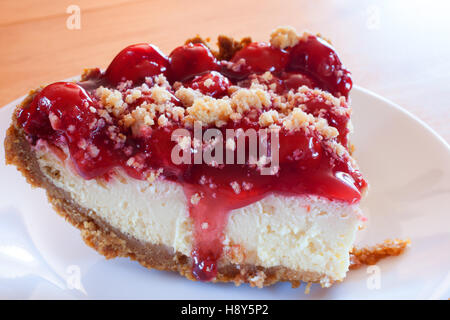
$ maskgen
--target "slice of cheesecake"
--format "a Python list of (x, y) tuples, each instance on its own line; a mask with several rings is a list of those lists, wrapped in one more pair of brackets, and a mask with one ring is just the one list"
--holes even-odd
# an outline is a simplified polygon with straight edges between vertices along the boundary
[(351, 128), (348, 95), (353, 81), (329, 43), (311, 34), (298, 35), (292, 28), (278, 28), (272, 33), (270, 42), (253, 42), (248, 38), (239, 42), (226, 37), (219, 37), (219, 51), (213, 51), (198, 37), (177, 48), (167, 57), (157, 47), (147, 44), (130, 45), (118, 54), (105, 72), (95, 69), (86, 70), (79, 82), (57, 82), (32, 92), (15, 111), (5, 142), (7, 162), (16, 165), (32, 185), (45, 188), (50, 201), (58, 212), (79, 229), (85, 242), (108, 258), (123, 256), (139, 261), (144, 267), (176, 271), (192, 280), (246, 282), (259, 287), (280, 281), (301, 282), (320, 282), (324, 287), (343, 280), (349, 268), (349, 256), (356, 233), (363, 220), (359, 207), (359, 201), (367, 185), (350, 153), (349, 135)]

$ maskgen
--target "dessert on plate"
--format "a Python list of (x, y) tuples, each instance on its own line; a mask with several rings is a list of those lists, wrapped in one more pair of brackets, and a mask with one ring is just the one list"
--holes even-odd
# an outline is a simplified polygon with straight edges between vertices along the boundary
[(132, 45), (122, 50), (104, 72), (99, 69), (86, 69), (79, 81), (54, 83), (32, 91), (16, 109), (5, 142), (7, 163), (16, 165), (31, 184), (46, 189), (49, 200), (58, 212), (79, 229), (85, 242), (107, 258), (123, 256), (139, 261), (144, 267), (175, 271), (193, 280), (247, 283), (260, 287), (280, 281), (301, 282), (317, 282), (326, 287), (343, 280), (349, 268), (355, 235), (364, 219), (358, 206), (367, 185), (352, 155), (349, 135), (352, 130), (348, 97), (352, 84), (350, 72), (344, 67), (333, 47), (321, 37), (307, 33), (299, 35), (293, 28), (281, 27), (273, 31), (269, 42), (252, 42), (249, 37), (238, 41), (221, 35), (216, 51), (198, 37), (189, 40), (166, 56), (154, 45), (145, 43)]

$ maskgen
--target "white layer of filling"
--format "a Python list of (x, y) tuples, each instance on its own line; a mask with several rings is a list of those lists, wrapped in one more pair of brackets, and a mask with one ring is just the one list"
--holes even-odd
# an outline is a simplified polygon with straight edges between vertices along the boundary
[[(224, 250), (231, 252), (236, 248), (242, 248), (244, 254), (234, 255), (232, 261), (236, 263), (247, 263), (265, 267), (282, 266), (298, 271), (316, 272), (323, 275), (322, 284), (326, 286), (329, 280), (343, 280), (349, 266), (349, 255), (360, 221), (360, 214), (358, 206), (311, 196), (301, 196), (289, 197), (278, 195), (271, 195), (248, 206), (231, 212), (225, 232)], [(98, 216), (125, 234), (149, 243), (166, 245), (186, 255), (190, 255), (193, 240), (192, 223), (187, 210), (187, 201), (181, 185), (158, 178), (152, 183), (129, 178), (125, 174), (114, 177), (106, 183), (99, 183), (95, 180), (86, 180), (74, 173), (69, 165), (65, 165), (55, 155), (44, 148), (37, 148), (36, 152), (41, 167), (55, 185), (69, 192), (77, 203), (96, 212)], [(59, 172), (58, 176), (48, 174), (49, 170)]]

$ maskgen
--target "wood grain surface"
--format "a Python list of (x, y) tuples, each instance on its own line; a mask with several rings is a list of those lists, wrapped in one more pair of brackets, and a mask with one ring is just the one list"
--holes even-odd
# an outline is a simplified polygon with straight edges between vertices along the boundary
[[(449, 17), (450, 1), (356, 0), (317, 1), (213, 0), (204, 1), (194, 0), (96, 0), (0, 0), (0, 105), (4, 105), (35, 87), (79, 74), (86, 67), (106, 67), (116, 53), (129, 44), (141, 42), (152, 42), (167, 53), (190, 37), (197, 34), (214, 38), (220, 33), (240, 37), (250, 35), (256, 40), (267, 40), (272, 29), (279, 25), (292, 25), (300, 31), (305, 29), (331, 39), (340, 54), (342, 60), (353, 73), (355, 83), (371, 90), (399, 104), (422, 119), (438, 132), (446, 141), (450, 141), (450, 21)], [(77, 5), (81, 10), (81, 29), (69, 30), (66, 23), (70, 15), (66, 11), (69, 5)]]

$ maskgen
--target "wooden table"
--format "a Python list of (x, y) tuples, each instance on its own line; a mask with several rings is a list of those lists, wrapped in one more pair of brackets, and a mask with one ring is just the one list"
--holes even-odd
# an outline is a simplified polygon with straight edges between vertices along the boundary
[[(353, 73), (355, 83), (376, 92), (401, 105), (424, 120), (449, 142), (450, 140), (450, 36), (449, 1), (356, 0), (352, 1), (299, 1), (229, 0), (225, 1), (173, 0), (154, 0), (150, 1), (134, 0), (0, 0), (0, 105), (4, 105), (39, 85), (52, 82), (78, 74), (86, 67), (106, 67), (115, 54), (128, 44), (143, 42), (154, 43), (167, 53), (186, 39), (198, 33), (215, 38), (220, 32), (238, 37), (250, 35), (257, 40), (267, 40), (271, 30), (277, 25), (291, 25), (300, 30), (306, 29), (313, 32), (318, 32), (332, 40), (343, 61)], [(74, 4), (81, 8), (81, 29), (67, 29), (68, 6)]]

